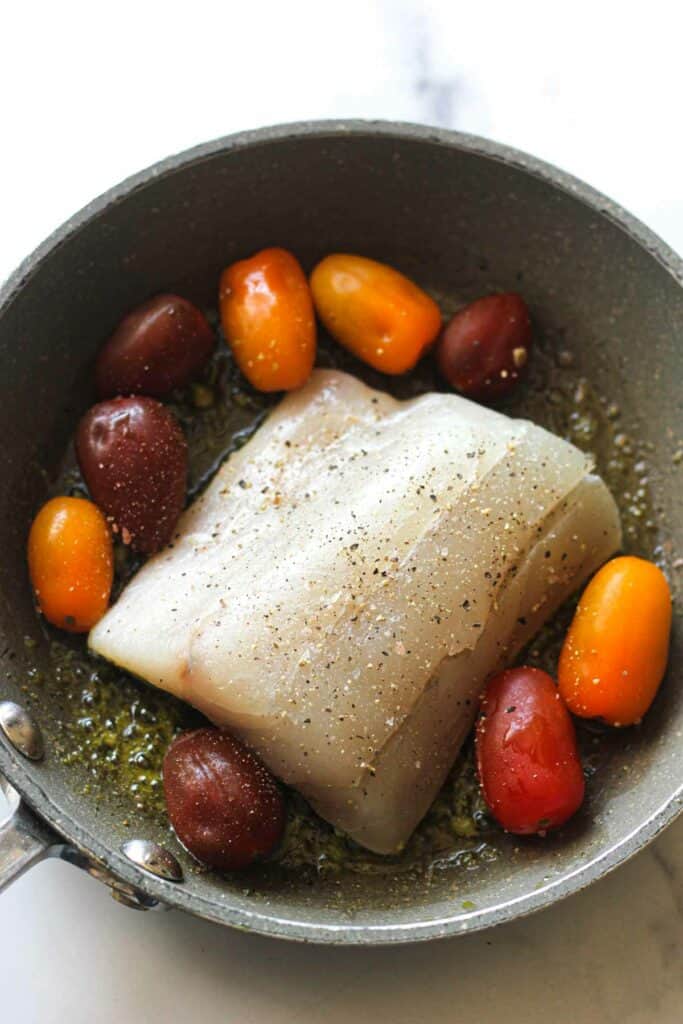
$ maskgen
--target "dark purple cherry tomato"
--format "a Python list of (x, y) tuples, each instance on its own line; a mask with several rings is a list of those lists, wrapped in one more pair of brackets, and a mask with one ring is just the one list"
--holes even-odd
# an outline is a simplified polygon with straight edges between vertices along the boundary
[(498, 674), (489, 681), (481, 702), (481, 712), (476, 731), (476, 746), (478, 769), (484, 797), (491, 813), (506, 831), (522, 835), (540, 833), (560, 826), (574, 814), (583, 801), (585, 784), (572, 720), (551, 677), (539, 669), (521, 666)]
[(180, 841), (198, 860), (216, 869), (228, 871), (246, 867), (257, 858), (267, 856), (281, 840), (285, 824), (285, 806), (282, 794), (274, 778), (254, 754), (227, 733), (214, 728), (203, 728), (179, 735), (166, 752), (163, 769), (164, 788), (169, 818)]
[(213, 349), (215, 341), (213, 332), (202, 312), (188, 300), (172, 294), (161, 294), (142, 304), (125, 317), (101, 350), (96, 365), (95, 373), (97, 390), (102, 398), (120, 395), (143, 394), (160, 397), (185, 384), (207, 361)]
[(522, 298), (514, 292), (489, 296), (476, 300), (454, 315), (443, 331), (437, 345), (436, 356), (440, 373), (451, 386), (469, 398), (481, 401), (488, 401), (503, 397), (514, 388), (528, 361), (531, 345), (531, 328), (528, 310)]
[(112, 522), (124, 541), (138, 551), (149, 554), (159, 550), (170, 541), (185, 501), (187, 466), (187, 445), (180, 426), (168, 409), (154, 399), (142, 396), (112, 399), (95, 405), (81, 420), (76, 435), (76, 451), (81, 470), (92, 497)]

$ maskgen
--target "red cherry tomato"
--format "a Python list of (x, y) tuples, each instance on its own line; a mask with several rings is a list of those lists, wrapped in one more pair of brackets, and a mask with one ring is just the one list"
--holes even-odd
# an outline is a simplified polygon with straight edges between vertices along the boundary
[(246, 867), (256, 859), (268, 855), (280, 841), (285, 827), (286, 813), (284, 799), (275, 779), (254, 754), (226, 732), (208, 727), (180, 734), (172, 743), (165, 756), (163, 772), (164, 788), (170, 821), (182, 843), (198, 860), (220, 870), (231, 871)]
[(522, 298), (516, 293), (489, 295), (476, 300), (454, 315), (442, 333), (436, 348), (437, 364), (442, 375), (452, 387), (473, 400), (486, 402), (502, 398), (514, 389), (527, 364), (532, 344), (531, 328), (528, 310)]
[(103, 401), (92, 407), (81, 420), (76, 433), (76, 451), (80, 467), (92, 497), (121, 533), (122, 539), (136, 550), (148, 554), (156, 552), (170, 542), (185, 501), (187, 466), (187, 445), (179, 424), (167, 407), (147, 396), (130, 396)]
[(125, 317), (100, 352), (95, 369), (96, 384), (100, 397), (105, 398), (121, 395), (143, 394), (160, 397), (185, 384), (206, 362), (210, 356), (215, 342), (214, 334), (202, 312), (188, 300), (173, 294), (163, 294), (154, 297), (136, 308)]
[(560, 826), (574, 814), (583, 801), (585, 785), (573, 723), (549, 674), (535, 668), (519, 667), (498, 674), (489, 681), (481, 703), (481, 715), (477, 723), (476, 742), (478, 769), (484, 797), (491, 813), (506, 831), (522, 835), (540, 833)]

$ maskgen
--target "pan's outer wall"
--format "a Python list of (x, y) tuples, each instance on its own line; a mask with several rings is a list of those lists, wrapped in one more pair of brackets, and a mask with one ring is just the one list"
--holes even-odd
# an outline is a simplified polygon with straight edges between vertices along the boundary
[[(212, 142), (153, 167), (101, 197), (66, 224), (19, 269), (0, 295), (1, 430), (4, 443), (0, 452), (0, 538), (4, 555), (0, 569), (0, 697), (26, 700), (22, 685), (35, 654), (27, 652), (22, 638), (37, 632), (23, 561), (27, 525), (46, 488), (40, 468), (54, 466), (79, 414), (91, 398), (88, 381), (93, 354), (125, 310), (158, 290), (176, 290), (201, 303), (214, 303), (218, 274), (227, 263), (262, 246), (278, 244), (294, 249), (308, 264), (330, 250), (357, 251), (392, 262), (446, 296), (466, 296), (494, 285), (523, 291), (542, 330), (568, 340), (591, 379), (620, 402), (626, 426), (654, 444), (652, 482), (661, 519), (679, 551), (683, 549), (677, 506), (681, 483), (671, 458), (683, 432), (681, 405), (683, 357), (683, 264), (655, 236), (609, 201), (569, 177), (526, 156), (476, 138), (409, 125), (322, 122), (262, 130)], [(683, 800), (683, 699), (675, 683), (683, 653), (677, 628), (668, 683), (645, 727), (627, 740), (594, 804), (591, 828), (554, 847), (531, 848), (477, 883), (475, 909), (463, 909), (465, 890), (454, 897), (450, 875), (406, 899), (406, 889), (341, 883), (336, 889), (249, 895), (209, 875), (189, 874), (181, 887), (145, 876), (121, 856), (115, 808), (94, 808), (78, 796), (72, 773), (62, 770), (52, 749), (41, 765), (29, 765), (0, 743), (0, 767), (38, 813), (67, 838), (126, 880), (161, 900), (219, 922), (294, 939), (355, 944), (413, 941), (488, 927), (548, 905), (590, 883), (637, 851), (677, 814)], [(34, 708), (49, 739), (59, 707)]]

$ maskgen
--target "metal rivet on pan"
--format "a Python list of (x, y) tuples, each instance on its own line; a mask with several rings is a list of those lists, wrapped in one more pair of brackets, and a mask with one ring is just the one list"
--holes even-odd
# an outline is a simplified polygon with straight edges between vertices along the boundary
[(119, 890), (113, 889), (111, 891), (111, 895), (113, 899), (127, 908), (139, 911), (147, 911), (149, 908), (135, 898)]
[(1, 701), (0, 706), (0, 728), (14, 748), (29, 759), (37, 761), (44, 757), (44, 745), (41, 730), (30, 714), (21, 706), (11, 701)]
[(122, 846), (122, 852), (134, 863), (139, 867), (148, 872), (164, 879), (175, 882), (182, 882), (184, 878), (183, 871), (175, 856), (163, 847), (153, 841), (141, 839), (131, 839)]

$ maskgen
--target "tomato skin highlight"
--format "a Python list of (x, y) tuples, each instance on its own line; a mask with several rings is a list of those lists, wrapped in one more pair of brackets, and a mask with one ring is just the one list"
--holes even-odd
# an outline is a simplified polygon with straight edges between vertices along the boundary
[(313, 270), (310, 280), (316, 310), (325, 327), (336, 340), (356, 356), (377, 370), (390, 375), (399, 375), (411, 370), (437, 337), (442, 325), (439, 308), (429, 295), (397, 270), (374, 260), (351, 254), (333, 254), (324, 258)]
[(477, 762), (482, 791), (490, 812), (505, 830), (520, 835), (538, 834), (561, 826), (578, 810), (584, 798), (585, 782), (577, 746), (574, 725), (550, 675), (536, 668), (522, 667), (507, 670), (492, 677), (483, 695), (476, 731)]
[(110, 531), (104, 516), (94, 503), (82, 498), (56, 497), (44, 504), (32, 523), (28, 543), (28, 562), (31, 581), (40, 610), (46, 619), (56, 627), (75, 633), (87, 632), (98, 622), (107, 609), (113, 580), (113, 547)]
[(664, 574), (651, 562), (631, 556), (622, 556), (612, 560), (600, 569), (585, 589), (566, 637), (560, 657), (558, 675), (559, 689), (569, 709), (579, 717), (598, 718), (613, 726), (627, 726), (639, 722), (652, 703), (666, 670), (672, 614), (670, 590)]
[(266, 392), (291, 390), (302, 386), (310, 376), (316, 356), (316, 329), (313, 303), (307, 279), (297, 259), (285, 249), (268, 248), (249, 258), (232, 264), (222, 272), (219, 289), (219, 305), (223, 331), (240, 369), (255, 389)]

